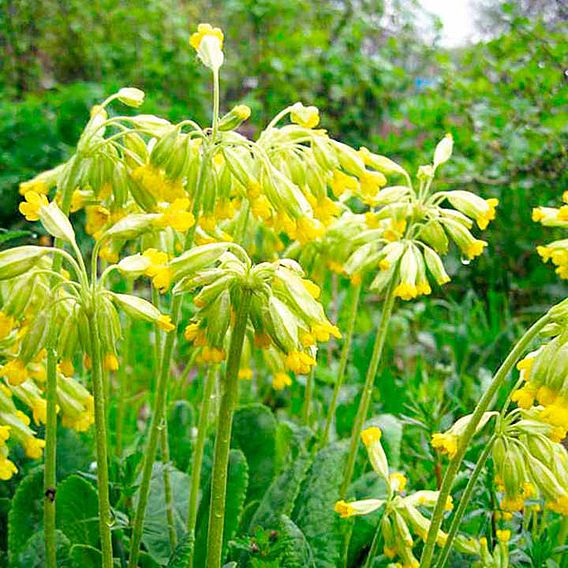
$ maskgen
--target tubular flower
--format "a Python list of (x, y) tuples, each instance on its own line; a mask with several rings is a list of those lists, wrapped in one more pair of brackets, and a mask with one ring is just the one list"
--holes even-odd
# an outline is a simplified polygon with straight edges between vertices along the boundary
[(188, 211), (190, 204), (189, 199), (185, 198), (180, 199), (175, 199), (173, 203), (164, 208), (160, 216), (156, 221), (156, 225), (162, 228), (170, 227), (177, 231), (182, 232), (186, 231), (195, 224), (195, 219), (192, 213)]
[(25, 201), (19, 204), (19, 211), (23, 214), (27, 221), (38, 221), (40, 218), (41, 209), (49, 205), (46, 195), (38, 193), (34, 191), (28, 191), (24, 196)]
[[(545, 263), (550, 260), (556, 268), (555, 271), (562, 279), (568, 279), (568, 239), (562, 239), (543, 245), (537, 247), (537, 252)], [(559, 227), (564, 229), (568, 228), (568, 206), (564, 205), (559, 208), (541, 207), (533, 209), (532, 219), (546, 227)], [(563, 199), (566, 203), (566, 192), (563, 193)]]
[(12, 331), (16, 326), (16, 320), (12, 317), (0, 311), (0, 341), (4, 339), (9, 336)]
[[(405, 565), (418, 566), (418, 562), (414, 556), (413, 549), (415, 542), (413, 534), (425, 540), (430, 527), (430, 520), (421, 510), (434, 508), (439, 496), (438, 491), (423, 490), (412, 492), (405, 496), (400, 494), (406, 490), (407, 477), (400, 472), (390, 473), (387, 459), (381, 444), (381, 429), (372, 425), (361, 433), (362, 440), (366, 447), (374, 471), (387, 482), (387, 494), (378, 499), (371, 498), (348, 502), (341, 500), (336, 503), (334, 509), (342, 518), (349, 518), (353, 516), (366, 515), (381, 508), (385, 508), (379, 526), (384, 542), (384, 553), (390, 560), (399, 557)], [(456, 546), (460, 552), (478, 554), (477, 548), (468, 545), (461, 537), (457, 537)], [(443, 546), (448, 536), (439, 530), (436, 543)], [(451, 510), (451, 498), (446, 505), (446, 510)]]
[(280, 372), (274, 373), (272, 381), (272, 387), (276, 390), (283, 390), (292, 384), (292, 380), (287, 372)]
[(219, 69), (223, 63), (224, 57), (222, 49), (223, 47), (224, 35), (220, 28), (213, 27), (207, 23), (203, 23), (198, 25), (198, 31), (191, 35), (189, 43), (196, 51), (200, 59), (205, 66), (215, 71)]

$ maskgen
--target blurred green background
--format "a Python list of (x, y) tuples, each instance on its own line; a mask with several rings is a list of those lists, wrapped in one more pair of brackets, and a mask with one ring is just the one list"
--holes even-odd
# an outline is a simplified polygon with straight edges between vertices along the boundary
[(160, 113), (174, 120), (192, 116), (203, 122), (208, 119), (210, 79), (187, 44), (189, 34), (202, 19), (224, 28), (226, 39), (226, 65), (222, 68), (224, 108), (245, 101), (253, 110), (248, 134), (253, 136), (278, 110), (297, 100), (316, 105), (322, 110), (322, 124), (333, 136), (391, 156), (412, 169), (428, 161), (435, 143), (447, 132), (454, 134), (455, 150), (453, 162), (444, 168), (441, 184), (500, 198), (498, 219), (485, 235), (491, 246), (481, 260), (462, 271), (455, 259), (456, 284), (445, 294), (461, 296), (465, 285), (483, 297), (489, 290), (503, 293), (514, 309), (539, 308), (563, 296), (564, 290), (551, 269), (541, 264), (534, 251), (535, 245), (556, 236), (530, 221), (532, 206), (558, 203), (566, 184), (568, 9), (565, 2), (550, 0), (471, 0), (478, 40), (464, 48), (441, 48), (441, 21), (425, 12), (419, 0), (194, 0), (93, 0), (4, 0), (0, 17), (0, 83), (3, 94), (0, 109), (0, 227), (19, 227), (17, 183), (64, 160), (83, 126), (90, 106), (123, 85), (142, 87), (148, 95), (142, 112)]

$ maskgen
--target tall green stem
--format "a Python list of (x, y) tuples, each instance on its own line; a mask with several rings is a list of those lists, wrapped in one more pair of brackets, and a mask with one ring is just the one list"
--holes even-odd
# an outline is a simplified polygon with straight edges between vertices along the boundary
[(328, 441), (331, 426), (334, 420), (339, 394), (342, 388), (348, 361), (356, 319), (362, 285), (358, 284), (353, 289), (349, 312), (349, 317), (345, 333), (343, 346), (340, 358), (338, 373), (326, 419), (324, 430), (320, 442), (320, 447), (325, 446)]
[(92, 364), (92, 381), (93, 387), (96, 443), (97, 478), (99, 511), (99, 529), (101, 542), (102, 562), (102, 568), (112, 568), (113, 564), (112, 545), (110, 528), (112, 524), (109, 493), (108, 455), (107, 448), (105, 402), (104, 393), (104, 384), (99, 331), (95, 313), (91, 313), (89, 317), (90, 335), (92, 350), (91, 354)]
[(359, 441), (360, 435), (367, 416), (376, 377), (384, 346), (388, 331), (388, 327), (394, 305), (395, 297), (394, 292), (397, 281), (397, 276), (395, 272), (388, 286), (385, 297), (381, 317), (378, 328), (372, 355), (369, 365), (357, 413), (354, 423), (346, 466), (342, 485), (340, 491), (341, 498), (345, 498), (353, 474)]
[[(201, 478), (201, 473), (205, 444), (206, 441), (211, 400), (214, 392), (216, 379), (216, 366), (212, 365), (208, 371), (204, 386), (203, 396), (201, 404), (198, 425), (198, 432), (193, 454), (193, 459), (191, 473), (191, 482), (188, 509), (187, 530), (190, 540), (193, 544), (195, 537), (195, 530), (197, 515), (197, 509)], [(192, 545), (188, 563), (188, 568), (193, 568), (193, 547)]]
[(239, 368), (252, 294), (251, 290), (243, 289), (240, 305), (236, 314), (235, 325), (232, 333), (229, 351), (217, 426), (212, 474), (211, 493), (211, 504), (209, 518), (207, 552), (207, 568), (220, 568), (222, 560), (223, 536), (228, 467), (233, 416), (233, 412), (238, 401), (238, 378)]
[[(57, 563), (56, 552), (56, 508), (55, 504), (56, 492), (56, 455), (57, 433), (57, 354), (52, 344), (47, 350), (46, 381), (46, 417), (45, 440), (44, 491), (44, 529), (46, 553), (46, 568), (56, 568)], [(66, 216), (69, 211), (73, 192), (75, 188), (75, 180), (79, 165), (78, 157), (73, 157), (60, 189), (61, 197), (61, 209)], [(63, 258), (59, 254), (54, 257), (52, 269), (55, 273), (60, 273)], [(63, 248), (63, 241), (55, 239), (54, 247)]]
[[(160, 434), (160, 445), (163, 468), (162, 470), (164, 487), (164, 493), (170, 546), (170, 550), (173, 551), (177, 544), (177, 537), (175, 525), (172, 487), (170, 471), (170, 454), (168, 430), (167, 410), (168, 406), (168, 394), (166, 388), (166, 394), (164, 398), (164, 405), (163, 414), (164, 418)], [(155, 371), (157, 376), (159, 373), (159, 367), (160, 355), (162, 347), (162, 332), (156, 324), (154, 332), (155, 334)], [(152, 302), (156, 307), (160, 308), (159, 295), (158, 290), (152, 285)]]
[(489, 407), (494, 397), (507, 378), (510, 372), (526, 351), (531, 343), (549, 320), (548, 314), (540, 319), (527, 331), (513, 348), (495, 375), (489, 387), (478, 403), (463, 434), (456, 454), (450, 462), (444, 476), (438, 499), (434, 510), (430, 527), (421, 560), (421, 568), (429, 568), (432, 563), (434, 550), (437, 534), (441, 526), (446, 502), (451, 490), (453, 483), (470, 442), (483, 415)]
[(447, 561), (451, 548), (452, 543), (458, 532), (461, 521), (471, 498), (473, 490), (489, 456), (493, 447), (496, 437), (492, 436), (480, 456), (472, 473), (459, 502), (458, 509), (454, 512), (446, 541), (438, 559), (438, 568), (443, 568)]

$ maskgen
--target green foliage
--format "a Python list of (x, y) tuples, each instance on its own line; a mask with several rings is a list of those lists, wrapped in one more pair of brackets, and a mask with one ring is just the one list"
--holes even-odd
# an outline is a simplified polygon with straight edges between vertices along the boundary
[[(223, 549), (226, 553), (229, 543), (235, 534), (239, 526), (249, 482), (249, 470), (245, 456), (242, 451), (234, 449), (230, 451), (227, 487), (227, 495), (225, 507), (225, 519), (223, 539)], [(206, 547), (210, 501), (210, 484), (204, 493), (205, 498), (203, 499), (199, 510), (197, 522), (194, 566), (205, 566)]]
[(187, 471), (192, 454), (191, 449), (191, 440), (190, 433), (195, 421), (193, 408), (189, 402), (183, 401), (177, 401), (170, 406), (168, 417), (168, 431), (170, 454), (170, 459), (177, 469), (183, 471)]
[(330, 568), (337, 566), (341, 556), (341, 546), (343, 538), (340, 528), (341, 520), (334, 510), (334, 504), (339, 498), (339, 489), (343, 476), (344, 467), (347, 451), (346, 444), (342, 442), (328, 446), (317, 453), (300, 490), (292, 517), (295, 523), (303, 533), (313, 552), (315, 564), (319, 567)]
[(76, 544), (71, 547), (69, 554), (73, 568), (98, 568), (101, 564), (101, 551), (89, 545), (80, 544)]
[[(24, 551), (29, 540), (42, 531), (43, 523), (43, 473), (41, 469), (37, 469), (24, 478), (19, 484), (12, 500), (8, 522), (8, 549), (10, 562), (17, 566), (21, 564), (20, 555)], [(43, 544), (43, 540), (38, 540), (36, 545)]]
[(97, 493), (93, 485), (78, 475), (72, 475), (59, 484), (57, 489), (56, 506), (56, 514), (57, 526), (72, 544), (80, 544), (97, 548), (99, 539), (98, 528), (98, 512)]
[(238, 409), (235, 413), (233, 427), (233, 446), (239, 448), (245, 455), (251, 476), (247, 493), (247, 500), (251, 501), (260, 499), (268, 487), (275, 473), (276, 423), (274, 416), (268, 407), (258, 404), (252, 404)]

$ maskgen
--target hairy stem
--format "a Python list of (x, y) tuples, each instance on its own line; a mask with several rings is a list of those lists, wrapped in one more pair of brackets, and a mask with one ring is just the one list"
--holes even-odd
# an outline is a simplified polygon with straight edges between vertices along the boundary
[(112, 524), (109, 493), (108, 455), (107, 448), (106, 421), (105, 400), (103, 371), (101, 357), (101, 349), (98, 325), (95, 312), (89, 316), (89, 321), (92, 350), (91, 354), (92, 364), (92, 379), (94, 399), (96, 446), (97, 476), (99, 512), (99, 529), (101, 542), (102, 562), (103, 568), (112, 568), (113, 564), (112, 545), (110, 528)]
[(238, 401), (238, 376), (242, 351), (252, 294), (250, 290), (245, 289), (242, 294), (241, 301), (237, 311), (229, 351), (217, 426), (212, 474), (211, 493), (211, 502), (208, 531), (207, 558), (207, 568), (220, 568), (222, 560), (223, 536), (229, 455), (233, 416), (234, 410)]
[(478, 403), (463, 434), (456, 454), (450, 462), (444, 476), (438, 499), (434, 510), (430, 527), (421, 560), (421, 568), (429, 568), (432, 563), (435, 543), (443, 518), (445, 505), (453, 483), (470, 442), (483, 415), (487, 410), (492, 402), (495, 395), (504, 383), (513, 367), (518, 362), (534, 339), (549, 320), (548, 314), (537, 321), (522, 337), (513, 348), (495, 375), (489, 387)]
[(302, 421), (304, 425), (309, 426), (310, 422), (311, 414), (311, 410), (313, 394), (315, 378), (315, 364), (310, 371), (306, 379), (306, 385), (304, 395), (304, 401), (302, 409)]
[(474, 489), (478, 479), (492, 450), (496, 437), (492, 436), (485, 447), (479, 458), (462, 495), (458, 507), (454, 513), (446, 541), (438, 559), (438, 568), (443, 568), (447, 561), (451, 548), (452, 543), (458, 532), (461, 521), (471, 498)]
[[(57, 564), (56, 549), (56, 509), (55, 505), (57, 480), (56, 471), (57, 417), (57, 353), (52, 343), (47, 350), (46, 379), (46, 416), (45, 439), (44, 494), (44, 530), (46, 553), (46, 568), (56, 568)], [(69, 168), (62, 182), (60, 190), (62, 199), (61, 204), (61, 210), (66, 216), (69, 211), (79, 165), (78, 157), (72, 157)], [(63, 257), (59, 254), (54, 256), (52, 269), (57, 275), (61, 269)], [(55, 239), (54, 247), (63, 248), (63, 241)], [(55, 275), (51, 285), (55, 283)]]
[[(216, 366), (212, 365), (208, 371), (205, 382), (199, 417), (197, 437), (194, 449), (191, 471), (191, 482), (188, 509), (187, 530), (190, 541), (194, 543), (198, 501), (201, 479), (201, 473), (204, 451), (207, 434), (211, 400), (213, 396), (216, 382)], [(193, 568), (193, 546), (188, 559), (188, 568)]]
[(388, 331), (389, 322), (391, 317), (395, 299), (394, 290), (396, 286), (397, 279), (394, 275), (388, 286), (385, 297), (381, 317), (378, 328), (372, 355), (366, 377), (357, 413), (355, 418), (344, 476), (340, 492), (341, 499), (345, 497), (353, 475), (360, 435), (367, 416), (375, 381), (383, 350)]
[(324, 430), (320, 442), (320, 447), (325, 446), (328, 442), (330, 430), (332, 424), (334, 420), (339, 394), (343, 385), (346, 370), (350, 351), (357, 313), (362, 286), (358, 284), (353, 289), (351, 301), (349, 308), (349, 317), (345, 333), (343, 346), (340, 358), (338, 373), (326, 419)]

